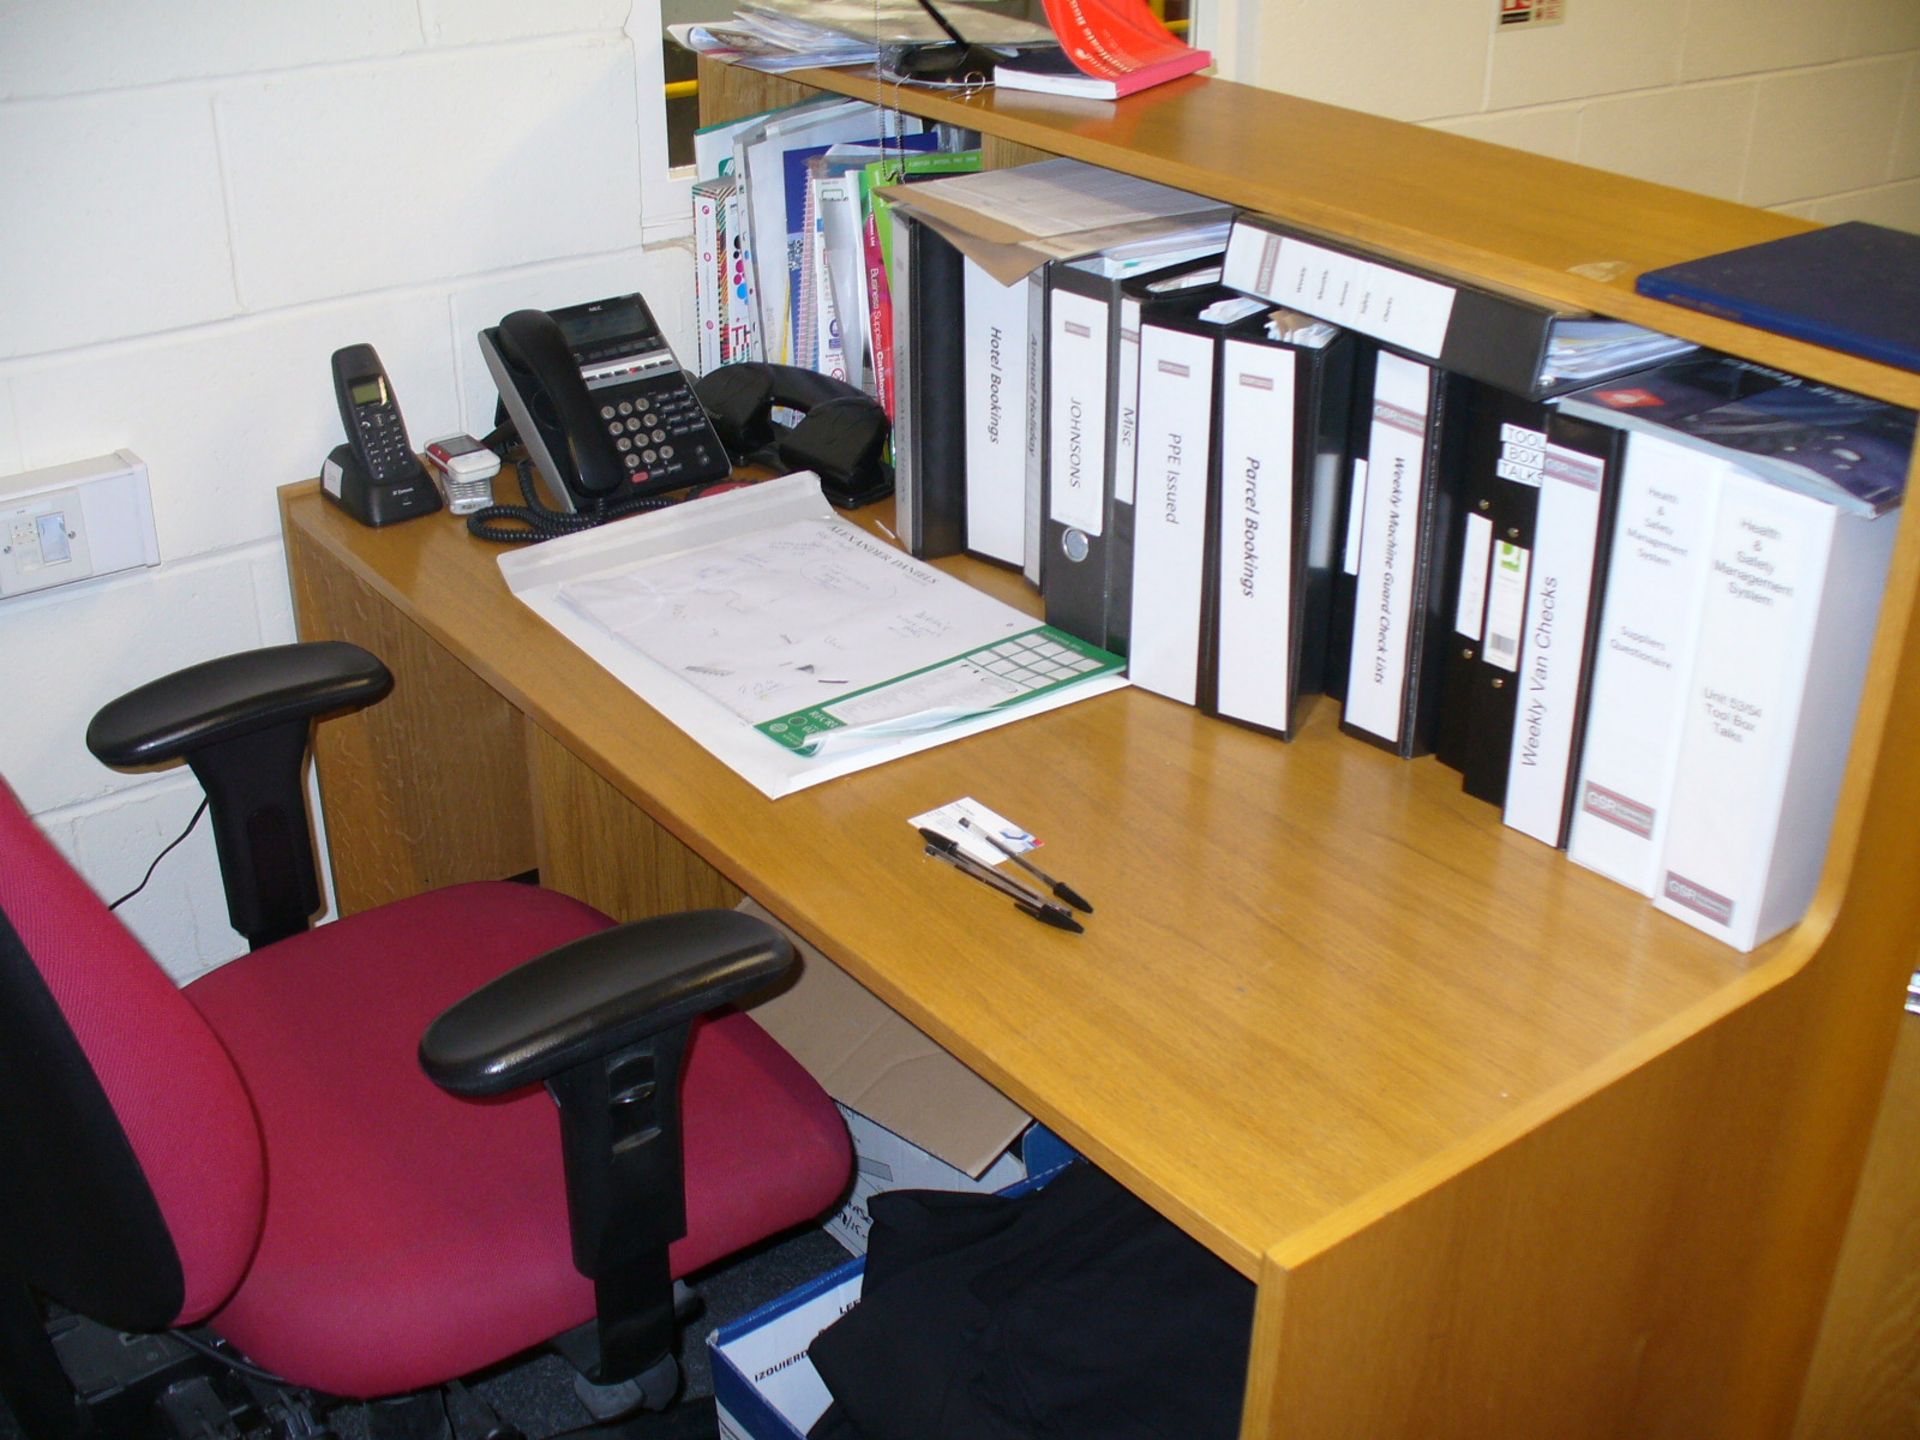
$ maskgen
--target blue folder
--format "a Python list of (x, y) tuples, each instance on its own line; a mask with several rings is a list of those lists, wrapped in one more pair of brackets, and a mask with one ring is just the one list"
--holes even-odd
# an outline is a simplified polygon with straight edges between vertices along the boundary
[(1920, 370), (1920, 235), (1862, 222), (1849, 222), (1647, 272), (1636, 280), (1640, 294), (1906, 369)]

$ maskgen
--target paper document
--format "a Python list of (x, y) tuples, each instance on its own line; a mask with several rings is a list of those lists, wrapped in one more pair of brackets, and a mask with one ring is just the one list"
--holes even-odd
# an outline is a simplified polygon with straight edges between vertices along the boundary
[(885, 197), (931, 225), (1002, 284), (1012, 284), (1049, 260), (1091, 254), (1166, 231), (1168, 219), (1192, 217), (1195, 226), (1228, 220), (1232, 209), (1213, 199), (1061, 157), (1031, 164), (883, 189)]
[(768, 796), (782, 795), (825, 779), (1122, 685), (1121, 659), (1050, 628), (895, 549), (839, 517), (821, 495), (817, 476), (804, 472), (502, 556), (500, 565), (514, 594)]
[[(743, 7), (749, 14), (786, 16), (807, 25), (881, 43), (938, 43), (951, 38), (914, 0), (763, 0), (759, 3)], [(1054, 38), (1051, 30), (1045, 25), (994, 9), (944, 1), (938, 8), (971, 43), (1001, 45), (1050, 43)]]

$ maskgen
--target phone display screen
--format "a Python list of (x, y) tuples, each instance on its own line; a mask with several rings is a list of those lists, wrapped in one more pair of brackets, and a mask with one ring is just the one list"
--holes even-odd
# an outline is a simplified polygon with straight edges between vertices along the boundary
[(628, 342), (624, 348), (642, 348), (654, 342), (655, 331), (644, 309), (630, 300), (622, 299), (591, 307), (576, 307), (554, 313), (569, 344), (578, 351), (589, 351), (606, 341), (617, 339)]

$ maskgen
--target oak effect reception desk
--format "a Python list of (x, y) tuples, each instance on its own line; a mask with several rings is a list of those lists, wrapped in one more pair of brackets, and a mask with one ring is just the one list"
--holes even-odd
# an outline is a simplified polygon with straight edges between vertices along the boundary
[[(1338, 734), (1336, 706), (1321, 701), (1297, 742), (1283, 745), (1139, 691), (1105, 696), (768, 802), (509, 597), (490, 551), (444, 515), (372, 532), (326, 505), (310, 483), (282, 492), (300, 633), (363, 642), (395, 668), (393, 697), (319, 730), (320, 772), (340, 905), (350, 911), (434, 884), (526, 870), (621, 917), (751, 895), (1260, 1288), (1243, 1429), (1246, 1437), (1779, 1436), (1791, 1431), (1920, 936), (1920, 663), (1913, 632), (1920, 535), (1906, 516), (1826, 873), (1809, 918), (1749, 956), (1722, 947), (1514, 831), (1431, 761), (1403, 762)], [(1915, 405), (1920, 378), (1646, 301), (1631, 290), (1638, 269), (1789, 232), (1802, 222), (1256, 90), (1196, 78), (1111, 105), (1009, 95), (901, 97), (920, 112), (985, 131), (998, 160), (1036, 151), (1072, 155), (1204, 191), (1436, 271), (1649, 323), (1793, 371)], [(907, 817), (969, 794), (1044, 836), (1048, 863), (1098, 906), (1085, 936), (1049, 931), (924, 857)], [(778, 83), (704, 67), (709, 120), (821, 86), (890, 102), (893, 90), (838, 72)], [(1018, 576), (961, 559), (943, 565), (1032, 608)]]

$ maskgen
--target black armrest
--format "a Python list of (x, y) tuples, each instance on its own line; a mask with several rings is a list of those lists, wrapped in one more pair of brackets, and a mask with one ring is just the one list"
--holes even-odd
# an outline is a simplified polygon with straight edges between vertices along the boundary
[(793, 962), (793, 946), (783, 934), (756, 918), (730, 910), (706, 910), (637, 921), (581, 938), (517, 967), (446, 1010), (428, 1027), (418, 1050), (423, 1069), (437, 1084), (457, 1095), (482, 1098), (548, 1079), (757, 990), (784, 974)]
[(340, 641), (318, 641), (242, 652), (183, 669), (139, 687), (104, 706), (92, 719), (85, 738), (89, 749), (102, 763), (123, 768), (158, 764), (272, 726), (378, 701), (392, 689), (392, 676), (383, 663), (360, 647)]

